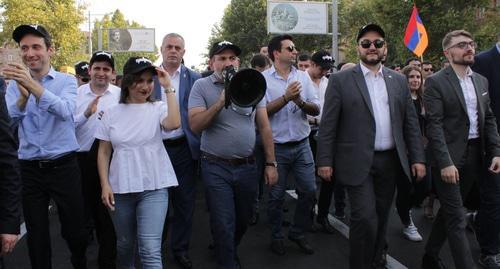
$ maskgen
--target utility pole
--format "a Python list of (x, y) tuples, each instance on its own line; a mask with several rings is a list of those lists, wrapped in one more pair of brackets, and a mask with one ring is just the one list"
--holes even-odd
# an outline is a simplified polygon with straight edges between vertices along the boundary
[(338, 38), (338, 34), (339, 36), (338, 29), (338, 1), (336, 0), (332, 0), (332, 55), (337, 63), (339, 62), (339, 57)]

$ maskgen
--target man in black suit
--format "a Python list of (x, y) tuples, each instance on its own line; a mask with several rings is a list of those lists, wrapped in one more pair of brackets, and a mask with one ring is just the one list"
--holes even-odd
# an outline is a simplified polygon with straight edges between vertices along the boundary
[(331, 75), (326, 92), (324, 109), (318, 134), (318, 147), (317, 152), (318, 174), (325, 180), (331, 180), (332, 174), (338, 182), (346, 187), (351, 207), (350, 250), (350, 269), (385, 268), (386, 264), (384, 249), (386, 242), (385, 237), (388, 218), (396, 186), (396, 177), (406, 177), (409, 181), (413, 175), (420, 179), (425, 175), (425, 156), (417, 117), (405, 77), (398, 73), (382, 66), (381, 61), (386, 50), (385, 33), (379, 25), (369, 24), (360, 29), (357, 40), (360, 63), (353, 68)]
[[(480, 211), (475, 219), (477, 230), (478, 239), (481, 249), (481, 254), (492, 255), (496, 255), (499, 262), (500, 260), (499, 250), (500, 242), (500, 176), (495, 174), (486, 175), (495, 178), (487, 180), (487, 185), (483, 187), (482, 197), (480, 207)], [(491, 48), (476, 55), (472, 70), (486, 77), (489, 85), (488, 91), (490, 98), (490, 106), (497, 120), (497, 129), (499, 125), (498, 119), (500, 119), (500, 34), (497, 35), (497, 43)]]
[[(489, 105), (488, 82), (484, 77), (472, 71), (470, 67), (474, 62), (474, 57), (476, 45), (471, 34), (463, 30), (449, 32), (444, 38), (442, 44), (444, 54), (450, 62), (450, 66), (427, 78), (425, 85), (424, 104), (426, 109), (428, 148), (431, 152), (430, 164), (433, 168), (433, 177), (436, 191), (440, 201), (441, 207), (434, 222), (432, 230), (426, 245), (422, 264), (422, 268), (445, 268), (439, 259), (439, 252), (447, 238), (448, 240), (456, 269), (466, 269), (475, 268), (465, 234), (465, 214), (463, 206), (475, 182), (479, 186), (481, 199), (487, 199), (492, 196), (499, 196), (493, 191), (491, 196), (489, 187), (494, 178), (486, 176), (486, 166), (490, 173), (500, 173), (500, 138), (497, 131), (496, 119)], [(497, 255), (482, 253), (479, 262), (486, 268), (500, 268), (499, 260)], [(484, 201), (488, 203), (495, 203), (495, 201)]]
[[(0, 238), (1, 248), (0, 257), (12, 251), (16, 243), (19, 232), (20, 223), (21, 185), (17, 156), (16, 143), (9, 127), (9, 118), (4, 97), (6, 85), (4, 79), (0, 77)], [(0, 267), (3, 268), (2, 263)]]

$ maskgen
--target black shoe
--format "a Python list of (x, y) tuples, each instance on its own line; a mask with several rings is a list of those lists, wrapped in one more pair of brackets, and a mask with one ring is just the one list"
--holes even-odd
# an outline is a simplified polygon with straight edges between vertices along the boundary
[(307, 240), (304, 236), (296, 238), (297, 237), (288, 236), (288, 239), (297, 244), (301, 249), (301, 250), (307, 254), (314, 254), (314, 250)]
[(187, 269), (191, 269), (192, 267), (192, 263), (188, 256), (186, 255), (174, 255), (174, 257), (177, 262), (182, 268)]
[(253, 226), (257, 224), (259, 219), (259, 212), (255, 211), (254, 211), (250, 220), (249, 225)]
[(438, 258), (433, 257), (426, 254), (424, 254), (422, 261), (422, 269), (446, 269), (446, 268), (440, 259)]
[(334, 215), (334, 217), (340, 220), (344, 220), (346, 217), (344, 210), (345, 209), (336, 209)]
[(274, 239), (276, 240), (272, 240), (270, 247), (272, 252), (277, 255), (282, 256), (286, 253), (285, 251), (284, 244), (284, 240), (278, 239)]
[(335, 231), (335, 229), (331, 224), (327, 218), (317, 218), (317, 222), (320, 226), (322, 231), (325, 233), (329, 234), (333, 234)]

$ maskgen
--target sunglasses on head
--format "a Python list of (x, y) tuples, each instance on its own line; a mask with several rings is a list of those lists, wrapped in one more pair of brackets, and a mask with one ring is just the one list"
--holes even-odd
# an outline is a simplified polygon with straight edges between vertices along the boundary
[(366, 40), (362, 40), (359, 44), (361, 47), (366, 49), (370, 48), (372, 44), (378, 49), (383, 47), (386, 41), (379, 39), (372, 41), (368, 40), (364, 39)]
[(293, 45), (290, 45), (284, 48), (286, 49), (290, 52), (293, 52), (295, 49), (296, 51), (296, 49), (295, 45), (291, 44)]

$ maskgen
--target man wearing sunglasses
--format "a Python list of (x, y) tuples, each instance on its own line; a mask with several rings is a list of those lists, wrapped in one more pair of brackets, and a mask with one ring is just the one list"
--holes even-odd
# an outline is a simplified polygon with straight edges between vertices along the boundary
[(312, 223), (310, 214), (314, 204), (316, 190), (314, 161), (308, 139), (311, 130), (306, 115), (317, 116), (320, 110), (318, 94), (314, 87), (313, 83), (306, 72), (299, 70), (293, 66), (297, 53), (296, 48), (290, 35), (278, 35), (271, 39), (268, 46), (269, 56), (273, 62), (273, 66), (262, 73), (267, 81), (266, 97), (267, 105), (267, 112), (270, 118), (276, 155), (279, 179), (277, 184), (270, 189), (268, 204), (268, 215), (271, 226), (271, 251), (278, 255), (285, 255), (284, 236), (282, 232), (283, 206), (285, 195), (286, 183), (289, 172), (293, 172), (295, 180), (298, 197), (294, 220), (288, 232), (288, 239), (295, 243), (307, 254), (313, 254), (314, 250), (305, 237), (306, 229), (310, 228)]
[(74, 66), (76, 74), (77, 84), (78, 88), (79, 87), (89, 82), (90, 81), (89, 68), (89, 63), (85, 61), (80, 61)]
[(478, 238), (481, 249), (480, 264), (487, 268), (500, 268), (497, 244), (491, 245), (491, 241), (487, 237), (498, 237), (498, 225), (490, 215), (498, 206), (499, 187), (498, 178), (487, 174), (498, 174), (500, 170), (500, 138), (497, 131), (496, 119), (490, 107), (490, 99), (488, 91), (488, 81), (482, 76), (472, 71), (470, 67), (473, 63), (476, 45), (471, 34), (463, 30), (458, 30), (447, 33), (442, 42), (444, 54), (451, 65), (427, 79), (425, 84), (424, 103), (426, 110), (428, 147), (436, 192), (441, 205), (425, 248), (425, 254), (423, 258), (423, 268), (444, 268), (439, 259), (440, 250), (447, 239), (454, 259), (455, 269), (475, 268), (465, 232), (465, 215), (463, 204), (471, 193), (474, 183), (478, 186), (481, 199), (481, 208), (477, 217), (479, 225)]
[(387, 263), (385, 250), (387, 222), (398, 178), (405, 178), (410, 181), (414, 177), (419, 181), (425, 174), (425, 156), (417, 117), (405, 76), (385, 67), (381, 63), (386, 47), (385, 34), (382, 28), (375, 24), (368, 24), (359, 30), (357, 38), (357, 47), (360, 63), (354, 67), (331, 75), (325, 98), (325, 105), (318, 134), (317, 164), (319, 176), (326, 181), (330, 181), (334, 175), (337, 184), (345, 185), (351, 206), (351, 222), (349, 242), (350, 248), (349, 264), (351, 269), (368, 268), (385, 268)]
[[(101, 199), (101, 187), (97, 167), (97, 152), (99, 141), (95, 139), (94, 134), (98, 126), (100, 118), (104, 110), (119, 103), (120, 89), (110, 82), (115, 73), (114, 62), (114, 58), (110, 52), (102, 51), (98, 51), (93, 54), (87, 67), (90, 78), (90, 82), (79, 87), (76, 103), (75, 117), (76, 135), (80, 148), (77, 153), (78, 160), (81, 172), (82, 182), (82, 188), (85, 201), (86, 225), (92, 220), (95, 228), (97, 240), (99, 246), (98, 255), (98, 262), (99, 268), (116, 268), (116, 240), (114, 227), (109, 214)], [(92, 234), (93, 227), (87, 227)]]
[(432, 62), (428, 61), (424, 61), (422, 64), (422, 69), (421, 67), (422, 75), (425, 82), (425, 79), (434, 73), (433, 65)]

